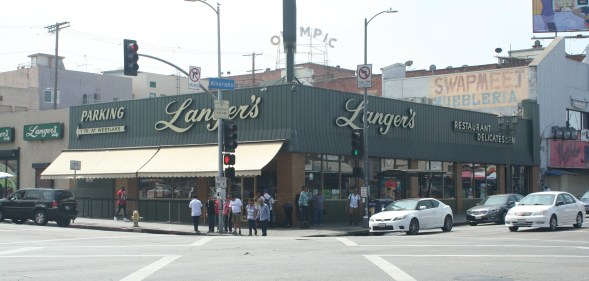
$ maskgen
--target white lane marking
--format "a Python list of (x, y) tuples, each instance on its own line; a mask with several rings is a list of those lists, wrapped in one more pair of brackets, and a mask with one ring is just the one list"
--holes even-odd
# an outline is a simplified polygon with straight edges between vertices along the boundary
[(160, 259), (145, 267), (127, 276), (120, 280), (125, 281), (139, 281), (144, 279), (158, 270), (164, 267), (182, 256), (165, 256)]
[[(22, 244), (41, 243), (52, 242), (71, 241), (90, 240), (97, 239), (95, 240), (102, 239), (115, 239), (132, 238), (136, 239), (138, 237), (134, 235), (132, 236), (117, 236), (103, 237), (99, 236), (95, 237), (91, 237), (71, 238), (58, 239), (36, 240), (22, 241), (6, 242), (0, 243), (0, 245)], [(157, 236), (151, 236), (147, 235), (149, 236), (143, 236), (140, 238), (145, 238), (150, 237), (157, 238)]]
[(341, 242), (347, 246), (353, 247), (354, 246), (358, 246), (358, 244), (346, 238), (337, 238), (335, 239)]
[(29, 251), (33, 251), (45, 248), (43, 247), (23, 247), (25, 248), (21, 248), (10, 250), (2, 251), (1, 250), (0, 255), (4, 255), (18, 253)]
[(64, 259), (69, 258), (106, 258), (129, 257), (135, 258), (140, 257), (162, 257), (161, 253), (158, 255), (10, 255), (12, 256), (4, 255), (5, 256), (0, 255), (0, 259), (9, 258), (29, 258), (27, 259), (35, 258), (39, 258), (43, 259), (50, 258), (60, 258)]
[(364, 255), (365, 259), (366, 258), (386, 273), (390, 276), (397, 281), (417, 281), (415, 279), (405, 272), (399, 268), (388, 262), (379, 256), (371, 255)]
[(195, 242), (190, 245), (192, 246), (201, 246), (210, 241), (214, 239), (213, 237), (204, 237), (206, 238), (202, 238)]
[(408, 254), (406, 255), (400, 254), (402, 255), (380, 255), (378, 256), (393, 257), (431, 257), (435, 258), (440, 257), (453, 257), (457, 258), (464, 257), (472, 258), (473, 257), (477, 258), (482, 257), (505, 257), (512, 258), (510, 257), (521, 258), (535, 258), (533, 257), (542, 258), (589, 258), (589, 255), (585, 256), (579, 255), (540, 255), (536, 254), (530, 255), (493, 255), (489, 254), (475, 255), (446, 255), (442, 254), (438, 255), (435, 254), (431, 255), (412, 255)]

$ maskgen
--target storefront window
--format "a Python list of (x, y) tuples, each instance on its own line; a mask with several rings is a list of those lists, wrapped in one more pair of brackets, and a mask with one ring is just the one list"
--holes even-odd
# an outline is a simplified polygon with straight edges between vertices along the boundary
[(462, 198), (483, 198), (497, 193), (496, 180), (496, 165), (478, 164), (470, 163), (468, 164), (463, 164), (462, 177), (464, 197)]
[(2, 178), (0, 180), (0, 198), (4, 198), (11, 194), (17, 190), (17, 175), (18, 171), (17, 166), (18, 168), (17, 160), (0, 160), (0, 172), (8, 173), (14, 177)]
[(354, 184), (353, 169), (353, 165), (354, 161), (350, 158), (345, 156), (313, 154), (307, 154), (305, 160), (305, 183), (313, 193), (323, 192), (325, 199), (339, 199), (346, 198), (349, 187)]
[(196, 178), (144, 178), (139, 180), (139, 198), (146, 199), (176, 198), (190, 198), (192, 193), (196, 191), (197, 186), (196, 182)]

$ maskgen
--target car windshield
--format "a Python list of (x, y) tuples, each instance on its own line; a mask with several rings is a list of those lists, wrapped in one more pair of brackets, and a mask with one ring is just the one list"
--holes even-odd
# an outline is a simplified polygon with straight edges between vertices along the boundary
[(589, 191), (585, 193), (581, 198), (582, 199), (589, 199)]
[(493, 205), (500, 205), (505, 204), (506, 200), (508, 196), (506, 195), (503, 195), (499, 196), (491, 196), (484, 199), (478, 204), (481, 205), (488, 206)]
[(384, 211), (388, 211), (407, 210), (415, 210), (418, 202), (419, 201), (410, 199), (408, 200), (403, 200), (395, 201), (391, 204), (387, 205)]
[(556, 195), (554, 194), (530, 194), (522, 199), (519, 204), (520, 205), (553, 205), (554, 200)]

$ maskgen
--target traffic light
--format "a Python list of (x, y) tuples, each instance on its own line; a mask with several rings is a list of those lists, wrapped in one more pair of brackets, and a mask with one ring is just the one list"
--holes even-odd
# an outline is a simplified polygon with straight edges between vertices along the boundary
[(237, 125), (236, 124), (227, 122), (228, 123), (224, 123), (224, 134), (223, 151), (226, 152), (235, 152), (235, 149), (238, 145), (237, 141), (237, 137), (238, 137), (236, 133), (237, 129)]
[(139, 56), (138, 55), (138, 46), (136, 40), (124, 39), (124, 75), (137, 76), (139, 65), (137, 64)]
[(352, 156), (355, 157), (361, 158), (363, 155), (363, 136), (362, 131), (358, 130), (354, 130), (352, 133), (351, 137), (352, 139), (351, 143), (352, 147)]
[(233, 154), (224, 154), (223, 157), (223, 161), (224, 165), (235, 165), (235, 155)]
[(224, 172), (224, 176), (227, 178), (235, 178), (235, 168), (231, 167), (227, 167), (229, 168), (225, 168)]

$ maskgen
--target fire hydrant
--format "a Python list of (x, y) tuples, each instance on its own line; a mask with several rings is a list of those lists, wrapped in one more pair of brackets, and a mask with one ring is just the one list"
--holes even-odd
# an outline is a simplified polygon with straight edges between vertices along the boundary
[(135, 227), (139, 227), (139, 226), (138, 222), (139, 224), (140, 217), (139, 212), (136, 210), (133, 211), (132, 219), (134, 224), (133, 226)]

